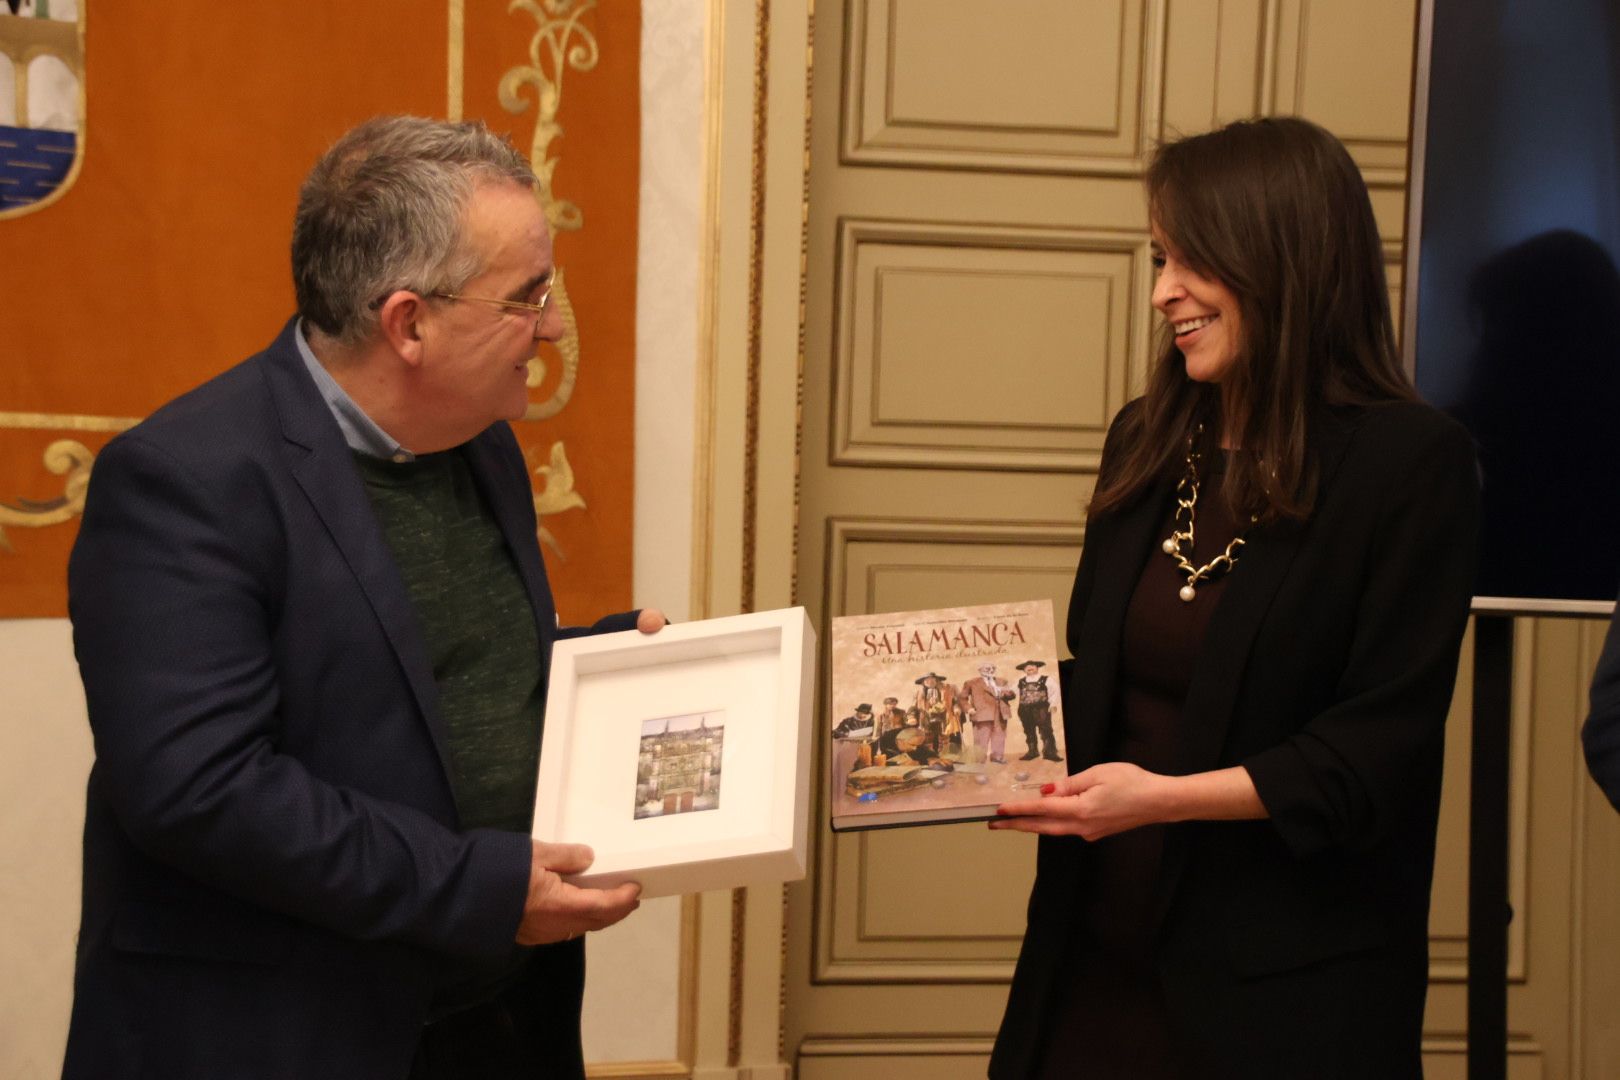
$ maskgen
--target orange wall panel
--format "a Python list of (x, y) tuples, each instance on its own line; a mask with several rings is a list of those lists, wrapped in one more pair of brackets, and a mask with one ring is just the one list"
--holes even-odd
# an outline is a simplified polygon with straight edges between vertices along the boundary
[[(465, 115), (482, 119), (527, 151), (534, 144), (538, 104), (533, 86), (520, 90), (525, 109), (514, 114), (501, 104), (499, 89), (508, 72), (530, 66), (533, 57), (560, 92), (559, 136), (537, 147), (541, 160), (553, 159), (552, 196), (579, 209), (580, 228), (554, 228), (554, 247), (578, 325), (579, 373), (569, 402), (555, 417), (513, 425), (533, 465), (549, 463), (552, 444), (563, 443), (584, 508), (547, 516), (542, 523), (557, 541), (544, 552), (563, 621), (581, 623), (629, 606), (632, 529), (636, 267), (639, 185), (639, 92), (640, 4), (610, 0), (588, 13), (571, 33), (562, 19), (542, 24), (522, 8), (508, 12), (506, 3), (468, 5), (466, 26)], [(546, 400), (560, 379), (562, 358), (552, 346), (541, 346), (549, 378), (532, 394), (536, 401)], [(549, 40), (561, 40), (564, 64), (571, 53), (595, 60), (587, 68), (564, 67), (559, 80)], [(550, 35), (534, 39), (543, 24)]]
[[(97, 451), (111, 433), (21, 427), (4, 416), (136, 418), (268, 344), (293, 309), (287, 247), (298, 184), (316, 156), (343, 131), (365, 117), (386, 111), (444, 117), (451, 65), (463, 64), (466, 116), (485, 118), (527, 150), (534, 115), (512, 116), (495, 99), (500, 75), (527, 61), (534, 21), (501, 1), (467, 0), (465, 52), (452, 57), (447, 3), (352, 0), (342, 5), (130, 4), (112, 0), (80, 0), (86, 14), (86, 154), (76, 181), (58, 202), (0, 224), (0, 504), (21, 507), (62, 497), (64, 483), (43, 465), (47, 446), (68, 438)], [(562, 612), (574, 620), (625, 607), (629, 600), (638, 104), (639, 5), (614, 1), (584, 17), (602, 46), (596, 70), (567, 73), (555, 191), (582, 207), (586, 228), (556, 240), (581, 325), (583, 356), (578, 392), (553, 421), (517, 424), (524, 445), (547, 453), (553, 441), (564, 440), (586, 506), (546, 518), (567, 562), (547, 550)], [(39, 528), (8, 526), (0, 509), (0, 617), (62, 615), (65, 611), (65, 567), (75, 522)]]

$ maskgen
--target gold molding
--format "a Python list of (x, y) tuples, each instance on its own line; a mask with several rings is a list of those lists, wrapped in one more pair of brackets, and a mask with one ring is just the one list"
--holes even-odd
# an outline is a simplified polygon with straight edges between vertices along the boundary
[(700, 989), (699, 980), (699, 957), (701, 914), (701, 894), (689, 894), (681, 897), (678, 999), (677, 1006), (677, 1058), (690, 1068), (694, 1067), (699, 1011), (697, 1007)]
[(447, 69), (447, 95), (446, 118), (454, 122), (463, 119), (464, 103), (465, 28), (465, 0), (447, 0), (447, 42), (448, 46)]
[[(789, 597), (792, 604), (801, 604), (799, 571), (801, 506), (803, 489), (804, 411), (805, 392), (810, 194), (810, 170), (813, 110), (815, 17), (815, 0), (806, 0), (804, 115), (801, 150), (802, 172), (800, 198), (800, 221), (795, 360), (795, 417), (800, 418), (795, 427), (793, 455), (793, 480)], [(788, 974), (792, 908), (787, 886), (781, 892), (777, 1029), (777, 1062), (786, 1062), (786, 1025), (789, 1000)]]
[(1275, 113), (1278, 91), (1278, 58), (1280, 51), (1281, 17), (1281, 0), (1265, 0), (1260, 23), (1260, 47), (1257, 60), (1258, 68), (1256, 114)]
[(755, 550), (758, 497), (757, 482), (763, 325), (763, 261), (765, 202), (765, 163), (768, 128), (767, 98), (769, 85), (769, 0), (755, 0), (755, 60), (753, 76), (753, 143), (751, 157), (749, 238), (749, 272), (747, 309), (746, 382), (744, 441), (744, 501), (742, 519), (742, 574), (740, 611), (744, 613), (755, 611), (757, 560)]
[(139, 423), (141, 418), (64, 414), (9, 412), (0, 411), (0, 429), (72, 431), (115, 434), (129, 429)]
[(912, 1036), (882, 1037), (808, 1037), (800, 1044), (799, 1057), (935, 1057), (988, 1056), (993, 1046), (994, 1038), (965, 1036), (943, 1036), (936, 1038)]
[[(1425, 1031), (1421, 1040), (1421, 1053), (1426, 1057), (1465, 1057), (1467, 1052), (1467, 1037), (1465, 1032), (1429, 1032)], [(1519, 1058), (1539, 1058), (1546, 1052), (1540, 1042), (1533, 1035), (1509, 1032), (1507, 1038), (1507, 1053), (1510, 1059)], [(1510, 1070), (1510, 1075), (1522, 1075), (1516, 1070)], [(1525, 1075), (1541, 1075), (1539, 1071)]]
[(1515, 627), (1512, 658), (1513, 676), (1509, 732), (1508, 808), (1509, 812), (1508, 902), (1514, 914), (1507, 931), (1507, 977), (1510, 985), (1526, 983), (1528, 977), (1529, 941), (1529, 873), (1533, 777), (1531, 768), (1536, 720), (1537, 661), (1542, 652), (1543, 619), (1517, 619)]
[[(1589, 824), (1590, 799), (1583, 796), (1589, 773), (1583, 753), (1571, 754), (1571, 790), (1576, 792), (1572, 806), (1570, 875), (1568, 893), (1568, 921), (1571, 942), (1582, 943), (1587, 940), (1586, 883), (1586, 848)], [(1583, 970), (1588, 962), (1588, 950), (1577, 948), (1572, 951), (1569, 985), (1569, 1075), (1586, 1076), (1584, 1032), (1586, 987)], [(1589, 686), (1600, 655), (1607, 628), (1601, 621), (1588, 621), (1578, 632), (1574, 660), (1577, 687), (1584, 689)]]
[[(813, 1037), (805, 1039), (797, 1051), (800, 1058), (860, 1058), (989, 1056), (994, 1039), (968, 1036), (944, 1036), (936, 1038), (912, 1036), (884, 1037), (852, 1037)], [(1462, 1034), (1424, 1032), (1421, 1042), (1421, 1052), (1427, 1057), (1454, 1057), (1466, 1054), (1466, 1036)], [(1509, 1034), (1508, 1053), (1511, 1058), (1540, 1057), (1546, 1051), (1533, 1036)]]
[[(1127, 402), (1133, 381), (1148, 369), (1152, 346), (1148, 296), (1153, 286), (1148, 234), (1140, 229), (965, 224), (937, 221), (845, 216), (838, 219), (834, 279), (831, 355), (836, 395), (830, 402), (827, 451), (831, 465), (895, 468), (959, 467), (987, 471), (1089, 474), (1097, 470), (1107, 417)], [(1100, 389), (1103, 406), (1099, 419), (1064, 427), (997, 424), (981, 428), (943, 448), (928, 434), (936, 425), (934, 421), (880, 418), (874, 405), (882, 359), (869, 345), (863, 356), (861, 331), (870, 329), (855, 317), (862, 300), (879, 306), (882, 273), (912, 268), (904, 263), (863, 262), (864, 250), (890, 248), (910, 253), (930, 250), (955, 252), (960, 273), (970, 272), (959, 259), (963, 252), (1015, 252), (1022, 257), (1062, 256), (1122, 261), (1110, 271), (1073, 271), (1067, 276), (1110, 280), (1106, 319), (1108, 342)], [(865, 294), (861, 292), (866, 275), (872, 277)], [(872, 319), (881, 322), (881, 311), (875, 307)]]
[(632, 1077), (638, 1080), (690, 1080), (693, 1074), (692, 1067), (681, 1061), (616, 1062), (591, 1064), (586, 1065), (586, 1076), (592, 1080), (627, 1080)]
[[(745, 401), (740, 612), (754, 612), (757, 600), (757, 560), (758, 468), (763, 322), (763, 259), (766, 187), (765, 168), (768, 134), (769, 43), (769, 0), (755, 0), (752, 139), (750, 173), (749, 267), (747, 306), (746, 377)], [(732, 893), (731, 954), (726, 1064), (736, 1068), (741, 1062), (743, 1031), (742, 1001), (745, 985), (747, 889), (738, 888)]]
[(730, 948), (730, 967), (728, 983), (728, 1015), (726, 1065), (733, 1068), (739, 1065), (741, 1057), (742, 1029), (742, 1007), (745, 985), (747, 888), (734, 888), (731, 893)]
[[(891, 99), (894, 70), (893, 39), (896, 17), (894, 0), (854, 0), (845, 8), (844, 31), (846, 47), (838, 76), (844, 88), (838, 152), (844, 164), (1100, 177), (1131, 177), (1143, 174), (1160, 122), (1168, 0), (1118, 0), (1121, 57), (1135, 57), (1136, 69), (1121, 64), (1112, 128), (1069, 127), (1052, 129), (997, 128), (994, 124), (955, 124), (894, 118)], [(1007, 147), (985, 136), (998, 134), (1020, 137), (1025, 142)], [(875, 42), (872, 27), (880, 28)]]
[[(1266, 0), (1263, 13), (1260, 94), (1261, 113), (1270, 114), (1303, 114), (1304, 92), (1308, 55), (1308, 34), (1311, 0)], [(1364, 181), (1370, 189), (1398, 190), (1406, 188), (1410, 163), (1410, 149), (1407, 136), (1357, 136), (1334, 131), (1358, 165)], [(1399, 162), (1377, 160), (1383, 152), (1399, 150)], [(1285, 49), (1285, 38), (1290, 39), (1291, 49)]]
[[(805, 65), (804, 121), (802, 136), (802, 157), (803, 165), (801, 185), (798, 302), (798, 321), (796, 337), (795, 416), (802, 418), (805, 398), (806, 346), (810, 196), (810, 164), (813, 113), (813, 97), (815, 10), (814, 0), (807, 0), (807, 15)], [(790, 597), (795, 604), (799, 603), (799, 514), (802, 496), (803, 466), (803, 422), (796, 424), (793, 461), (793, 519)], [(786, 955), (786, 937), (784, 932), (784, 972)], [(782, 1006), (786, 1008), (785, 980)]]

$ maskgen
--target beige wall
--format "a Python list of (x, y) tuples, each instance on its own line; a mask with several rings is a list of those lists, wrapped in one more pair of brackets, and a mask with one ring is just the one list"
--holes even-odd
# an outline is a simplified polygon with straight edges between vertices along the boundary
[(77, 930), (80, 838), (84, 813), (84, 789), (92, 754), (83, 698), (66, 620), (0, 620), (0, 928), (0, 1077), (30, 1078), (59, 1075), (71, 997), (72, 954)]

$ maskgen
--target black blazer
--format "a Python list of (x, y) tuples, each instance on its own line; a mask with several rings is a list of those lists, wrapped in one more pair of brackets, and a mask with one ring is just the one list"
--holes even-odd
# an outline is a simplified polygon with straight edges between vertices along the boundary
[[(405, 1077), (435, 985), (451, 966), (497, 965), (513, 951), (532, 861), (525, 834), (458, 829), (432, 669), (411, 603), (341, 433), (297, 354), (291, 322), (271, 347), (163, 408), (106, 447), (97, 461), (69, 570), (70, 612), (96, 750), (87, 799), (82, 917), (65, 1076), (194, 1078)], [(539, 550), (527, 470), (509, 427), (497, 423), (462, 450), (504, 534), (529, 595), (544, 656), (560, 633)], [(565, 1077), (583, 1075), (577, 1022), (584, 954), (577, 942), (542, 948), (533, 967), (551, 1008), (535, 1012)], [(629, 629), (634, 615), (603, 621), (601, 629)]]
[[(1471, 440), (1462, 427), (1425, 405), (1394, 403), (1325, 413), (1315, 423), (1312, 445), (1321, 469), (1320, 498), (1308, 521), (1255, 528), (1214, 612), (1185, 703), (1186, 739), (1175, 772), (1183, 775), (1240, 764), (1248, 769), (1271, 819), (1253, 822), (1192, 822), (1169, 827), (1157, 916), (1162, 921), (1156, 960), (1169, 1011), (1200, 1076), (1418, 1078), (1421, 1024), (1427, 981), (1426, 927), (1440, 789), (1444, 727), (1474, 578), (1479, 515), (1477, 474)], [(1068, 643), (1075, 659), (1063, 682), (1070, 767), (1075, 773), (1106, 759), (1126, 608), (1146, 560), (1163, 539), (1156, 533), (1174, 488), (1168, 484), (1089, 524), (1069, 610)], [(1024, 1077), (1037, 1065), (1049, 1003), (1087, 890), (1088, 846), (1080, 838), (1041, 838), (1026, 935), (990, 1068), (992, 1078)], [(1104, 452), (1104, 471), (1119, 431), (1117, 423)]]

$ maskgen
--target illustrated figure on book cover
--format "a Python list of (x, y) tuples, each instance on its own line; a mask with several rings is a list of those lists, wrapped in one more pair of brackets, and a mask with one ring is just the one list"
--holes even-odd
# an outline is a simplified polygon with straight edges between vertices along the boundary
[(979, 666), (977, 676), (964, 683), (959, 696), (960, 707), (972, 725), (974, 747), (984, 751), (989, 761), (1005, 765), (1004, 751), (1007, 726), (1010, 715), (1010, 702), (1018, 695), (996, 678), (997, 666), (991, 662)]
[(959, 748), (961, 741), (961, 724), (956, 692), (943, 675), (930, 673), (913, 681), (920, 688), (916, 692), (915, 701), (927, 733), (928, 743), (936, 752), (946, 748)]
[(1054, 735), (1052, 706), (1057, 694), (1049, 685), (1047, 675), (1038, 673), (1044, 662), (1037, 660), (1028, 660), (1019, 666), (1025, 674), (1019, 679), (1016, 695), (1019, 715), (1028, 749), (1023, 758), (1029, 760), (1036, 757), (1037, 736), (1044, 741), (1044, 751), (1038, 755), (1053, 761), (1062, 760), (1057, 751), (1057, 742)]

